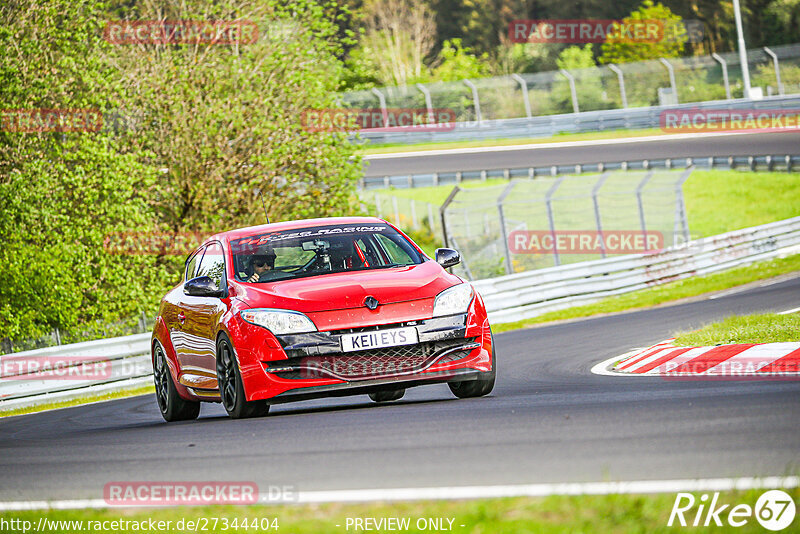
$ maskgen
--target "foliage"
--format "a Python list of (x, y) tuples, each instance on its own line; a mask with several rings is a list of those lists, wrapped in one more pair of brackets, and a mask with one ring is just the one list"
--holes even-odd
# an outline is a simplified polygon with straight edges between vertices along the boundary
[(463, 48), (461, 39), (445, 40), (439, 56), (439, 64), (433, 71), (433, 78), (438, 81), (456, 81), (464, 79), (477, 78), (488, 76), (489, 72), (486, 63), (489, 55), (485, 54), (479, 57), (473, 54), (471, 48)]
[[(343, 71), (335, 27), (327, 16), (333, 4), (308, 0), (278, 1), (222, 0), (211, 5), (201, 0), (110, 4), (78, 0), (56, 0), (45, 3), (24, 0), (0, 6), (0, 109), (97, 109), (107, 118), (121, 119), (97, 132), (0, 132), (0, 201), (5, 205), (0, 230), (5, 245), (0, 252), (5, 281), (0, 287), (0, 327), (8, 338), (36, 337), (54, 328), (80, 332), (99, 321), (114, 321), (145, 311), (152, 314), (162, 293), (179, 277), (180, 256), (115, 256), (103, 249), (104, 238), (117, 232), (194, 231), (209, 233), (264, 221), (256, 189), (263, 192), (272, 220), (350, 214), (356, 179), (361, 172), (359, 158), (350, 158), (354, 150), (342, 133), (314, 133), (304, 130), (298, 118), (306, 108), (332, 107)], [(254, 43), (212, 43), (115, 45), (103, 39), (103, 29), (108, 19), (205, 20), (253, 20), (261, 37)]]
[[(644, 0), (641, 6), (622, 21), (622, 26), (633, 26), (644, 21), (659, 21), (663, 33), (655, 42), (649, 41), (636, 40), (625, 36), (623, 32), (610, 32), (602, 46), (602, 55), (600, 59), (602, 64), (617, 63), (623, 63), (651, 59), (677, 57), (683, 52), (687, 40), (686, 31), (683, 26), (681, 17), (675, 14), (667, 7), (660, 3), (654, 4), (652, 0)], [(620, 26), (615, 24), (615, 28), (619, 30)]]
[(426, 3), (421, 0), (372, 0), (365, 3), (365, 30), (361, 35), (362, 57), (367, 54), (371, 59), (382, 85), (410, 85), (418, 82), (427, 81), (429, 72), (425, 60), (433, 48), (436, 29), (435, 22)]
[(593, 56), (592, 46), (588, 44), (583, 47), (576, 46), (572, 46), (565, 49), (560, 53), (556, 62), (558, 68), (569, 70), (595, 67), (595, 62)]

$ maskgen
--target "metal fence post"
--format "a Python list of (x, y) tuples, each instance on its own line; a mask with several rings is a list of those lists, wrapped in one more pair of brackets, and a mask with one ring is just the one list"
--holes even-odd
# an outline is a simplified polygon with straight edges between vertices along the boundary
[(645, 216), (642, 198), (642, 193), (643, 189), (647, 183), (654, 174), (654, 170), (649, 171), (638, 185), (636, 189), (636, 195), (637, 199), (640, 222), (641, 227), (645, 243), (647, 243), (647, 234)]
[(623, 108), (628, 108), (628, 105), (624, 80), (624, 74), (620, 68), (613, 64), (608, 64), (609, 69), (616, 73), (618, 78), (618, 82), (620, 87), (620, 94)]
[[(377, 96), (379, 100), (379, 104), (381, 109), (383, 122), (383, 127), (388, 127), (388, 114), (385, 97), (381, 91), (373, 87), (370, 91)], [(375, 127), (374, 125), (371, 126)]]
[(778, 57), (771, 49), (767, 47), (763, 47), (763, 49), (772, 59), (776, 76), (776, 82), (778, 93), (780, 96), (784, 95), (784, 90), (782, 82), (781, 84), (780, 71)]
[(723, 77), (724, 84), (726, 93), (726, 99), (731, 100), (731, 92), (730, 88), (728, 75), (727, 62), (721, 56), (716, 53), (712, 53), (711, 55), (713, 59), (717, 61), (721, 65)]
[(396, 196), (392, 196), (392, 204), (394, 212), (394, 217), (396, 226), (400, 227), (400, 217), (397, 198)]
[(443, 243), (445, 248), (447, 248), (449, 243), (448, 237), (446, 217), (446, 211), (448, 207), (460, 190), (459, 186), (455, 186), (439, 209), (440, 213), (441, 223), (443, 238)]
[(694, 166), (690, 166), (682, 173), (680, 178), (676, 183), (676, 207), (678, 211), (678, 215), (677, 219), (679, 219), (681, 224), (684, 240), (687, 243), (690, 239), (690, 235), (688, 223), (688, 219), (685, 206), (685, 200), (683, 194), (683, 185), (687, 179), (688, 179), (695, 168)]
[(529, 100), (527, 84), (523, 78), (519, 74), (515, 73), (511, 75), (512, 79), (518, 82), (521, 88), (523, 97), (525, 110), (527, 119), (532, 117), (530, 101)]
[(515, 185), (515, 183), (511, 181), (498, 198), (497, 205), (501, 237), (503, 244), (503, 249), (505, 253), (504, 262), (506, 274), (513, 274), (513, 267), (510, 256), (510, 248), (508, 242), (508, 238), (504, 213), (503, 206), (505, 199), (511, 192)]
[(466, 85), (471, 89), (472, 93), (476, 120), (479, 125), (482, 123), (482, 118), (479, 97), (477, 88), (473, 82), (467, 79), (463, 80), (463, 82)]
[(419, 228), (417, 217), (416, 209), (416, 205), (414, 199), (410, 199), (410, 207), (412, 223), (412, 227), (415, 229)]
[(592, 199), (594, 208), (595, 222), (601, 246), (601, 254), (604, 259), (606, 256), (606, 252), (605, 241), (602, 229), (602, 225), (598, 199), (598, 194), (600, 189), (609, 176), (609, 172), (605, 172), (600, 177), (592, 189)]
[(553, 250), (555, 267), (560, 265), (560, 258), (558, 253), (557, 240), (554, 217), (551, 200), (553, 195), (562, 182), (565, 178), (565, 176), (559, 176), (554, 183), (545, 195), (546, 208), (550, 231), (553, 242)]
[(671, 63), (667, 59), (663, 58), (659, 58), (660, 62), (667, 68), (669, 75), (671, 87), (674, 95), (676, 104), (680, 102), (677, 91), (677, 86), (673, 67)]
[(435, 220), (433, 212), (433, 206), (431, 203), (427, 203), (428, 218), (429, 222), (430, 229), (432, 234), (435, 234)]
[(568, 80), (570, 86), (571, 96), (573, 108), (574, 113), (579, 113), (579, 108), (576, 89), (574, 77), (565, 69), (560, 69), (560, 73)]
[(375, 196), (376, 212), (377, 217), (379, 218), (383, 218), (382, 215), (382, 209), (380, 197), (376, 192)]
[(435, 122), (435, 119), (433, 110), (432, 101), (430, 93), (426, 87), (420, 83), (417, 83), (416, 86), (423, 94), (425, 99), (429, 122)]

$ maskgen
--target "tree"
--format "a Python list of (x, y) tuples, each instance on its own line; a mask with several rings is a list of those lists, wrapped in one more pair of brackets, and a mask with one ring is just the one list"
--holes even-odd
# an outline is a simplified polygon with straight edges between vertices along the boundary
[[(599, 61), (604, 64), (629, 62), (661, 58), (679, 57), (684, 50), (687, 39), (686, 31), (682, 23), (681, 17), (675, 14), (667, 7), (660, 3), (654, 4), (652, 0), (645, 0), (639, 8), (628, 17), (624, 18), (621, 25), (615, 25), (616, 31), (608, 33), (605, 41), (602, 45), (602, 55)], [(620, 30), (647, 21), (658, 21), (662, 30), (657, 39), (649, 41), (633, 39)]]
[(489, 55), (485, 54), (480, 57), (475, 56), (469, 48), (464, 48), (460, 39), (455, 39), (451, 41), (445, 41), (438, 58), (439, 63), (433, 72), (433, 76), (436, 81), (455, 81), (472, 78), (478, 78), (488, 76), (489, 72), (487, 62)]
[[(97, 109), (107, 118), (120, 117), (122, 128), (87, 132), (46, 131), (27, 133), (0, 128), (0, 200), (4, 207), (0, 225), (3, 282), (0, 286), (0, 325), (4, 336), (18, 339), (42, 334), (55, 327), (74, 331), (96, 321), (114, 321), (144, 309), (152, 314), (162, 293), (179, 278), (183, 258), (170, 255), (120, 256), (103, 249), (107, 236), (120, 232), (197, 231), (205, 234), (264, 221), (258, 191), (263, 192), (272, 220), (353, 213), (355, 182), (361, 173), (360, 162), (344, 133), (308, 132), (298, 118), (306, 108), (332, 107), (343, 70), (333, 24), (325, 17), (331, 5), (310, 0), (221, 0), (212, 4), (198, 0), (176, 0), (108, 5), (88, 0), (19, 1), (0, 6), (0, 109)], [(256, 42), (135, 44), (117, 45), (103, 39), (108, 19), (253, 21), (260, 31)]]
[(299, 119), (305, 110), (335, 106), (334, 96), (342, 74), (342, 64), (336, 57), (335, 26), (325, 19), (323, 6), (304, 0), (290, 2), (230, 0), (213, 3), (172, 0), (156, 5), (144, 4), (139, 15), (143, 19), (240, 20), (257, 21), (260, 36), (254, 43), (220, 44), (142, 44), (116, 48), (107, 58), (119, 71), (121, 108), (131, 111), (138, 120), (124, 138), (125, 146), (132, 152), (151, 155), (150, 164), (164, 170), (154, 205), (161, 221), (171, 230), (187, 229), (217, 231), (234, 226), (264, 222), (258, 191), (262, 191), (272, 220), (349, 214), (361, 162), (351, 159), (354, 150), (344, 133), (307, 132)]
[(116, 91), (111, 74), (98, 52), (109, 44), (102, 40), (103, 5), (87, 1), (40, 2), (28, 1), (3, 6), (0, 15), (0, 108), (4, 109), (3, 126), (0, 130), (0, 202), (4, 206), (0, 223), (0, 262), (3, 266), (3, 282), (0, 286), (0, 336), (16, 339), (41, 336), (53, 328), (70, 329), (97, 319), (111, 321), (129, 316), (144, 308), (153, 312), (154, 298), (148, 291), (163, 289), (170, 282), (164, 261), (152, 256), (113, 257), (104, 250), (103, 241), (109, 233), (133, 230), (146, 231), (154, 227), (145, 194), (154, 181), (154, 171), (130, 155), (121, 155), (107, 132), (21, 131), (13, 125), (14, 110), (91, 108), (102, 112), (109, 109), (108, 97)]
[(365, 19), (366, 28), (362, 36), (362, 46), (371, 53), (381, 81), (385, 85), (406, 85), (428, 80), (428, 71), (425, 61), (433, 48), (436, 34), (436, 25), (429, 7), (421, 0), (374, 0), (365, 5), (366, 12)]
[(588, 44), (582, 48), (578, 46), (572, 46), (563, 50), (556, 61), (558, 68), (569, 70), (595, 67), (595, 63), (593, 55), (592, 46)]

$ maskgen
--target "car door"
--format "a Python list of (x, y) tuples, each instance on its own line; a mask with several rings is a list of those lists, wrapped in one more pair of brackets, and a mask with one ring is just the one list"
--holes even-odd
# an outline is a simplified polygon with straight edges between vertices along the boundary
[[(184, 295), (181, 300), (181, 307), (185, 315), (183, 329), (184, 345), (183, 352), (179, 356), (181, 367), (185, 376), (181, 382), (192, 387), (203, 389), (212, 389), (216, 387), (216, 339), (217, 325), (227, 306), (221, 298)], [(207, 245), (194, 277), (209, 276), (220, 289), (225, 288), (225, 261), (222, 245), (218, 242), (212, 242)]]
[[(171, 343), (175, 351), (179, 362), (184, 361), (187, 348), (185, 333), (186, 311), (184, 308), (184, 302), (183, 283), (169, 293), (164, 300), (164, 305), (162, 311), (162, 316), (169, 333)], [(183, 282), (193, 279), (199, 267), (205, 250), (203, 245), (190, 255), (185, 263)]]

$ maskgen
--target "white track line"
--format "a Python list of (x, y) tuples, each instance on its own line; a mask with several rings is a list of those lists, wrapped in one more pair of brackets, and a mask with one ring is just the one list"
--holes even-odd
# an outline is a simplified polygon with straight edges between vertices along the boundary
[(559, 148), (572, 148), (588, 146), (597, 146), (627, 143), (659, 142), (664, 141), (746, 135), (761, 134), (769, 132), (715, 132), (713, 133), (690, 133), (632, 137), (624, 138), (541, 143), (501, 146), (474, 147), (391, 153), (366, 155), (362, 156), (362, 160), (375, 160), (401, 158), (429, 156), (500, 152), (523, 150), (533, 150)]
[(800, 307), (796, 307), (798, 308), (795, 308), (781, 312), (777, 313), (780, 315), (791, 314), (791, 313), (800, 312)]
[[(553, 495), (591, 495), (668, 493), (690, 491), (716, 491), (791, 488), (800, 487), (800, 476), (767, 476), (759, 478), (753, 477), (731, 478), (657, 480), (573, 483), (473, 486), (340, 490), (298, 492), (296, 501), (276, 501), (268, 494), (259, 494), (259, 504), (291, 504), (396, 501), (470, 499), (513, 497), (543, 497)], [(89, 509), (112, 508), (101, 499), (80, 500), (0, 502), (0, 511)]]
[[(713, 300), (731, 295), (758, 288), (768, 287), (775, 284), (781, 283), (787, 281), (784, 279), (780, 279), (776, 280), (768, 280), (757, 284), (737, 287), (727, 290), (721, 292), (708, 297), (709, 300)], [(798, 308), (794, 310), (800, 309)]]
[(614, 356), (598, 363), (591, 368), (590, 373), (603, 376), (628, 377), (640, 377), (638, 378), (649, 376), (644, 374), (635, 374), (631, 373), (614, 371), (610, 369), (615, 363), (640, 352), (645, 348), (636, 348), (622, 355)]

